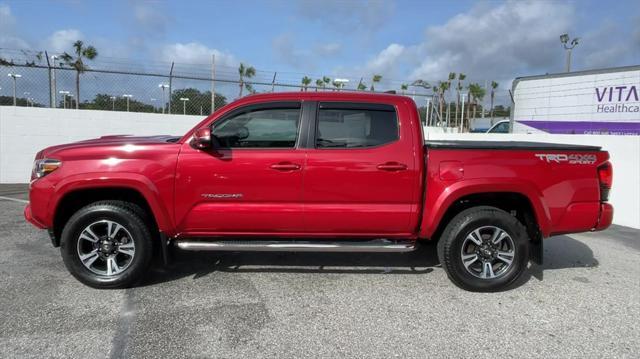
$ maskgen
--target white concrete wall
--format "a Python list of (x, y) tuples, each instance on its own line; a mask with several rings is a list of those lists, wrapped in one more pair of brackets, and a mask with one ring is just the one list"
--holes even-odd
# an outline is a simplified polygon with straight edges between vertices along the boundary
[(610, 196), (610, 201), (614, 207), (614, 223), (640, 229), (640, 136), (587, 135), (562, 135), (540, 134), (476, 134), (470, 133), (460, 134), (440, 133), (432, 132), (427, 128), (425, 132), (425, 137), (430, 140), (472, 140), (495, 141), (529, 141), (536, 142), (592, 145), (599, 146), (610, 153), (610, 160), (613, 166), (613, 186)]
[[(174, 135), (182, 135), (201, 120), (201, 116), (166, 115), (104, 111), (14, 107), (0, 106), (0, 183), (25, 183), (29, 181), (33, 159), (37, 151), (49, 146), (113, 134), (151, 135), (165, 134)], [(610, 199), (615, 208), (614, 223), (640, 229), (640, 136), (551, 135), (547, 134), (469, 134), (445, 133), (427, 128), (424, 135), (429, 139), (449, 139), (503, 141), (530, 141), (596, 145), (601, 146), (610, 153), (614, 169), (614, 186), (611, 193)]]
[(33, 160), (37, 151), (49, 146), (100, 137), (106, 135), (122, 134), (141, 135), (182, 135), (202, 120), (202, 116), (166, 115), (145, 113), (87, 110), (73, 110), (4, 106), (0, 106), (0, 183), (24, 183), (29, 181)]

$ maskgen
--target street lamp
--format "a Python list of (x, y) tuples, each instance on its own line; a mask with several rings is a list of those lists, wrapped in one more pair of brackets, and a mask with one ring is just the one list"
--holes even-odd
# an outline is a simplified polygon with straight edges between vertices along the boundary
[(30, 92), (23, 92), (23, 95), (26, 99), (27, 103), (27, 107), (29, 107), (30, 103), (30, 96), (29, 98)]
[(8, 77), (12, 77), (13, 79), (13, 106), (16, 106), (16, 79), (23, 77), (19, 74), (16, 74), (8, 73)]
[(63, 94), (64, 98), (63, 96), (63, 109), (66, 109), (66, 100), (67, 96), (71, 93), (68, 91), (64, 91), (62, 90), (58, 92), (61, 94)]
[(126, 99), (127, 107), (127, 112), (129, 112), (129, 106), (130, 98), (134, 97), (130, 94), (125, 94), (121, 96), (125, 97), (127, 100)]
[(186, 115), (186, 102), (189, 101), (189, 98), (183, 98), (185, 97), (179, 99), (182, 101), (183, 101), (183, 115)]
[(115, 111), (115, 104), (116, 96), (111, 96), (110, 98), (112, 102), (112, 111)]
[(569, 42), (570, 38), (568, 34), (563, 34), (560, 36), (560, 40), (563, 46), (563, 47), (566, 51), (566, 72), (570, 72), (571, 64), (571, 57), (573, 48), (577, 46), (579, 42), (579, 38), (576, 37)]
[(167, 84), (159, 84), (158, 87), (161, 88), (163, 96), (162, 111), (163, 115), (165, 112), (165, 106), (166, 102), (165, 93), (165, 89), (169, 88), (169, 85)]
[(53, 102), (54, 108), (57, 107), (57, 101), (56, 86), (57, 88), (56, 79), (56, 70), (55, 72), (56, 66), (55, 61), (60, 57), (56, 55), (51, 55), (51, 59), (53, 64), (52, 70), (51, 68), (52, 74), (52, 86)]

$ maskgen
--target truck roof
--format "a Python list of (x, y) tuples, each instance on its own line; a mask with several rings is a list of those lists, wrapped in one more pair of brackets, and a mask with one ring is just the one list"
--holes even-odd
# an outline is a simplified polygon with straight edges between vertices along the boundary
[(254, 94), (243, 97), (242, 100), (246, 99), (257, 100), (255, 99), (265, 100), (290, 99), (294, 98), (298, 99), (341, 100), (362, 100), (374, 102), (378, 100), (387, 101), (391, 99), (411, 99), (411, 97), (396, 94), (384, 93), (376, 93), (361, 91), (351, 91), (347, 90), (335, 91), (297, 91)]

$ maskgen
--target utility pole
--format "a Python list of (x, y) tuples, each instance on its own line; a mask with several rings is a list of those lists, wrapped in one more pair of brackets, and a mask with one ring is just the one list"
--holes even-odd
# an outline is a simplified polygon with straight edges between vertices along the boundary
[(275, 82), (277, 74), (277, 72), (274, 72), (274, 75), (272, 81), (272, 90), (271, 92), (273, 93), (275, 89)]
[(577, 46), (579, 42), (579, 38), (575, 38), (573, 39), (569, 42), (570, 37), (569, 36), (569, 35), (565, 33), (560, 36), (560, 40), (566, 52), (566, 72), (571, 72), (571, 57), (573, 48)]
[(215, 110), (215, 54), (212, 54), (212, 69), (211, 90), (211, 114), (213, 114)]
[(123, 94), (125, 95), (121, 95), (126, 98), (126, 102), (127, 106), (126, 105), (127, 111), (128, 113), (130, 108), (130, 106), (129, 108), (130, 104), (130, 98), (132, 98), (132, 95), (130, 94)]
[(183, 102), (183, 115), (186, 115), (186, 102), (189, 101), (189, 98), (186, 98), (184, 97), (179, 99)]
[(162, 89), (163, 100), (162, 107), (162, 114), (164, 114), (165, 113), (166, 101), (165, 89), (169, 88), (169, 85), (165, 84), (159, 84), (158, 87)]
[(112, 111), (115, 111), (115, 102), (116, 98), (115, 96), (111, 96), (110, 98), (112, 102)]

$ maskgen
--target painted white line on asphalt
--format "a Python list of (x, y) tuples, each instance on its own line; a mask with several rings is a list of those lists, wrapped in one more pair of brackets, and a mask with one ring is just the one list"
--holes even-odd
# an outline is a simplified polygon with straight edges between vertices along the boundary
[(4, 200), (16, 202), (21, 203), (29, 203), (29, 201), (25, 200), (19, 199), (8, 197), (0, 196), (0, 200)]

